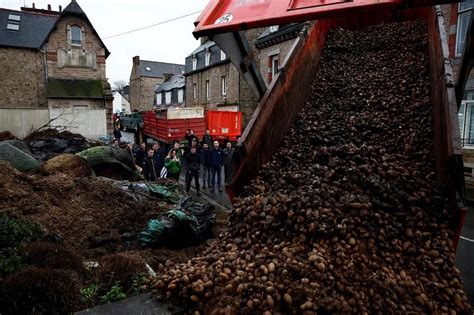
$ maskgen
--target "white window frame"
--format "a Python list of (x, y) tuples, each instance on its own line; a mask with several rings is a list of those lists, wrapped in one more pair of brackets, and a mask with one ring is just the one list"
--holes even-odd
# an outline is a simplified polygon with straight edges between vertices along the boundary
[(205, 66), (209, 66), (210, 64), (211, 53), (210, 51), (206, 51), (205, 54)]
[(163, 104), (162, 97), (162, 93), (157, 93), (156, 96), (156, 102), (157, 106), (159, 106)]
[[(271, 72), (272, 82), (278, 73), (279, 69), (279, 54), (269, 57), (271, 58)], [(276, 66), (275, 64), (276, 61)]]
[[(465, 43), (466, 35), (469, 22), (470, 18), (470, 15), (474, 8), (474, 2), (469, 4), (473, 5), (472, 6), (465, 9), (461, 9), (461, 4), (464, 3), (468, 3), (466, 2), (460, 2), (458, 5), (458, 15), (457, 20), (456, 35), (455, 52), (455, 56), (458, 57), (462, 56)], [(465, 30), (461, 32), (461, 22), (464, 16), (467, 20), (467, 25)], [(461, 38), (462, 40), (462, 47), (460, 47), (461, 43)]]
[(274, 26), (270, 26), (269, 29), (270, 33), (272, 33), (278, 31), (279, 27), (279, 25), (272, 25)]
[(224, 61), (227, 57), (224, 51), (221, 50), (220, 59), (222, 61)]
[(193, 56), (192, 61), (192, 67), (193, 71), (197, 69), (197, 60), (196, 56)]
[(178, 89), (177, 92), (178, 103), (181, 104), (184, 102), (184, 89)]
[(471, 121), (471, 115), (474, 110), (474, 100), (463, 100), (459, 109), (458, 115), (460, 131), (460, 136), (463, 147), (474, 147), (474, 138), (472, 139), (469, 138), (469, 134), (471, 134), (471, 129), (474, 129), (474, 124), (470, 125), (467, 123)]
[[(71, 45), (77, 46), (81, 46), (83, 43), (83, 32), (82, 27), (81, 27), (77, 25), (71, 25), (70, 28), (70, 39)], [(73, 35), (73, 29), (75, 28), (79, 29), (80, 41), (78, 42), (74, 42)]]
[(227, 93), (227, 78), (226, 76), (222, 76), (221, 79), (221, 94), (222, 98), (226, 97)]
[(206, 96), (206, 100), (210, 100), (210, 81), (208, 80), (205, 81)]
[(9, 30), (15, 31), (19, 31), (20, 26), (19, 24), (7, 23), (7, 25), (6, 29)]
[(170, 91), (166, 91), (165, 94), (165, 104), (167, 105), (171, 104), (172, 96), (172, 92)]
[(193, 100), (196, 101), (197, 101), (197, 84), (195, 83), (193, 83)]

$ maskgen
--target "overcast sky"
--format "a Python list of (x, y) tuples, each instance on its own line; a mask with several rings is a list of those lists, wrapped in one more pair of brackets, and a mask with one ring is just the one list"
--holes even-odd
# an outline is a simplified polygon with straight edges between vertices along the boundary
[[(124, 80), (128, 82), (132, 65), (132, 56), (139, 55), (140, 59), (184, 64), (184, 59), (199, 45), (199, 41), (195, 40), (192, 34), (194, 27), (193, 23), (199, 14), (125, 35), (107, 39), (106, 37), (174, 18), (204, 9), (209, 0), (77, 0), (111, 53), (107, 60), (107, 76), (111, 84), (117, 80)], [(57, 10), (60, 4), (64, 8), (69, 4), (70, 0), (0, 0), (0, 7), (19, 10), (24, 4), (31, 8), (33, 1), (37, 8), (47, 9), (47, 4), (52, 4), (52, 9)]]

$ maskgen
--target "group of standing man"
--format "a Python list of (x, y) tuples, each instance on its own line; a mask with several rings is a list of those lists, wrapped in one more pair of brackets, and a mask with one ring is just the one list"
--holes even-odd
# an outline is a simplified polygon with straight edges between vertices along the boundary
[(218, 141), (214, 141), (208, 129), (200, 142), (193, 130), (188, 130), (185, 137), (188, 141), (188, 146), (182, 149), (179, 142), (175, 142), (172, 148), (168, 151), (157, 143), (152, 146), (147, 148), (145, 143), (140, 144), (140, 148), (133, 152), (136, 164), (142, 168), (142, 173), (147, 180), (155, 180), (159, 178), (172, 178), (178, 181), (183, 167), (186, 169), (185, 180), (186, 191), (189, 192), (192, 180), (194, 179), (197, 195), (201, 195), (200, 191), (201, 187), (199, 181), (202, 170), (202, 189), (210, 188), (211, 193), (217, 188), (220, 193), (223, 188), (222, 175), (222, 168), (224, 168), (224, 173), (225, 183), (229, 182), (231, 178), (232, 166), (232, 156), (234, 152), (231, 142), (226, 142), (226, 147), (222, 149)]

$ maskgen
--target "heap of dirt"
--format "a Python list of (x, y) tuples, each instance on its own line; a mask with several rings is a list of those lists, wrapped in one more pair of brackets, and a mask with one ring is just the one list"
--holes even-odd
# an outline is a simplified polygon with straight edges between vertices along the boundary
[(59, 131), (55, 129), (45, 129), (31, 134), (26, 137), (25, 140), (27, 142), (34, 157), (39, 160), (44, 161), (51, 159), (51, 158), (64, 153), (69, 153), (74, 154), (87, 149), (95, 145), (95, 144), (91, 142), (80, 134), (72, 133), (68, 131)]
[[(133, 239), (138, 232), (146, 228), (148, 220), (155, 218), (163, 211), (170, 207), (156, 200), (142, 200), (139, 204), (109, 181), (100, 178), (90, 177), (73, 178), (63, 174), (58, 174), (47, 176), (22, 174), (14, 169), (6, 162), (0, 162), (0, 210), (14, 217), (21, 217), (27, 220), (39, 223), (45, 230), (46, 234), (55, 233), (63, 236), (65, 244), (85, 257), (91, 258), (132, 248), (138, 248)], [(122, 241), (125, 237), (133, 240)]]
[(58, 173), (66, 174), (72, 177), (78, 177), (89, 176), (93, 174), (93, 171), (89, 165), (86, 160), (78, 156), (71, 154), (62, 154), (51, 159), (42, 164), (38, 171), (41, 173), (47, 175)]
[(9, 131), (3, 131), (1, 132), (0, 133), (0, 141), (10, 140), (14, 140), (17, 138)]

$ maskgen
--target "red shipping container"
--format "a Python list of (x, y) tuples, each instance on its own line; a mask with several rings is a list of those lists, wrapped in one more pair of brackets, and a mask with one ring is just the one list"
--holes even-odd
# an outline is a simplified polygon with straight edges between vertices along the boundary
[(242, 128), (242, 112), (226, 111), (206, 111), (207, 126), (211, 135), (220, 139), (228, 139), (234, 141), (241, 136)]
[(184, 139), (186, 131), (191, 128), (195, 133), (200, 139), (205, 134), (206, 126), (206, 122), (204, 117), (200, 118), (167, 119), (167, 111), (158, 112), (152, 111), (148, 111), (143, 114), (144, 130), (145, 135), (166, 143), (171, 143), (176, 140), (180, 141)]

